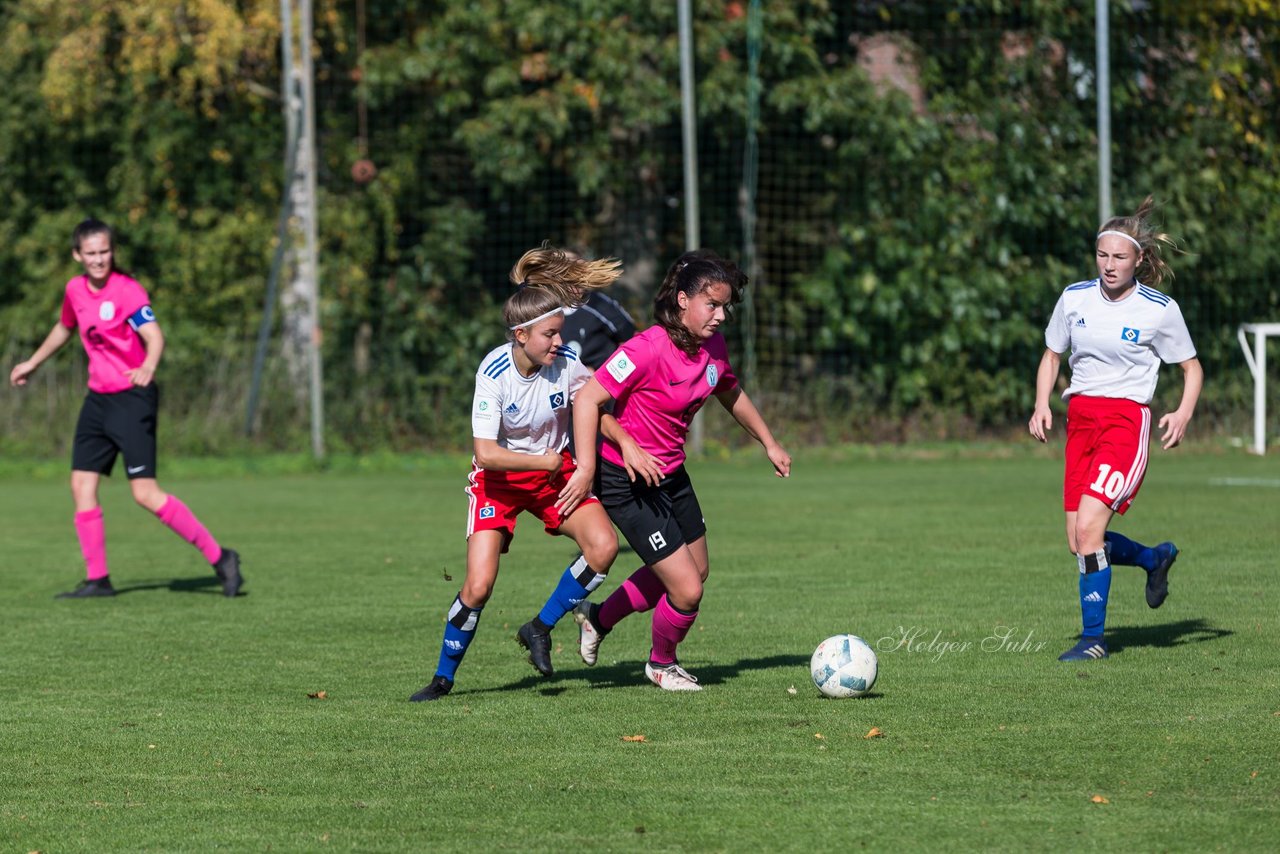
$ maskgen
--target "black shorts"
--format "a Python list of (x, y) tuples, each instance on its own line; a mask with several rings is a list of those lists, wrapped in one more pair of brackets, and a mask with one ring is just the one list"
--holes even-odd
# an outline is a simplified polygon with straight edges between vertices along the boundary
[(655, 488), (638, 479), (630, 482), (625, 468), (600, 459), (593, 490), (633, 550), (649, 565), (672, 554), (680, 547), (701, 538), (706, 532), (705, 521), (690, 479), (683, 465), (668, 475)]
[(72, 469), (110, 475), (118, 454), (123, 453), (128, 479), (156, 477), (156, 433), (159, 393), (155, 382), (149, 385), (109, 394), (89, 392), (83, 403), (77, 424), (72, 455)]

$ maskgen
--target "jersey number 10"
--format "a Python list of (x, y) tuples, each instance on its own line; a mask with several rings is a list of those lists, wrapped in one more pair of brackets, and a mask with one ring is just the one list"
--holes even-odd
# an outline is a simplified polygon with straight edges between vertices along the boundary
[(1093, 491), (1102, 493), (1109, 499), (1113, 500), (1117, 498), (1123, 489), (1126, 478), (1121, 471), (1112, 471), (1112, 467), (1108, 464), (1100, 464), (1098, 478), (1088, 487)]

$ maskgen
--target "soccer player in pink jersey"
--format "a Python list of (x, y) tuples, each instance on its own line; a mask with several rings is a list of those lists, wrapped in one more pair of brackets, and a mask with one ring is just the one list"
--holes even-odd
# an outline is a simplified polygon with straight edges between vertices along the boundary
[(1068, 286), (1058, 300), (1045, 332), (1046, 347), (1037, 374), (1035, 407), (1029, 422), (1030, 434), (1044, 443), (1053, 421), (1049, 400), (1059, 373), (1060, 354), (1070, 349), (1071, 382), (1061, 396), (1068, 401), (1063, 500), (1068, 547), (1077, 557), (1082, 628), (1081, 640), (1059, 658), (1064, 661), (1099, 659), (1109, 655), (1103, 636), (1112, 564), (1141, 566), (1147, 573), (1145, 596), (1150, 608), (1159, 608), (1167, 596), (1169, 571), (1179, 551), (1171, 541), (1150, 548), (1107, 529), (1115, 514), (1124, 515), (1137, 495), (1146, 471), (1151, 428), (1150, 404), (1162, 362), (1179, 365), (1183, 373), (1183, 391), (1178, 408), (1160, 418), (1162, 448), (1169, 450), (1182, 442), (1202, 388), (1203, 372), (1179, 305), (1170, 297), (1137, 279), (1140, 272), (1155, 286), (1172, 274), (1161, 254), (1162, 245), (1173, 246), (1167, 235), (1156, 233), (1148, 219), (1155, 204), (1150, 195), (1133, 215), (1109, 219), (1097, 232), (1095, 250), (1098, 278)]
[(78, 418), (72, 456), (71, 490), (76, 510), (74, 521), (88, 576), (75, 590), (61, 594), (56, 598), (84, 598), (116, 595), (108, 573), (103, 516), (97, 495), (101, 476), (110, 475), (118, 455), (123, 454), (133, 499), (199, 550), (221, 580), (224, 595), (234, 598), (243, 583), (237, 551), (222, 547), (182, 501), (160, 489), (156, 479), (156, 432), (159, 392), (153, 380), (164, 348), (164, 339), (145, 289), (115, 266), (112, 230), (102, 221), (87, 219), (77, 226), (72, 236), (73, 256), (85, 272), (66, 283), (61, 317), (33, 355), (11, 369), (10, 384), (23, 387), (35, 369), (69, 341), (77, 328), (88, 357), (88, 392)]
[(520, 512), (527, 511), (539, 518), (548, 534), (569, 536), (582, 552), (564, 571), (552, 596), (536, 617), (519, 628), (515, 639), (528, 650), (529, 661), (542, 675), (552, 676), (550, 631), (558, 621), (602, 582), (617, 554), (617, 538), (608, 516), (589, 490), (576, 491), (569, 500), (562, 495), (576, 468), (568, 448), (571, 428), (570, 407), (591, 373), (561, 339), (564, 306), (578, 304), (587, 292), (610, 285), (620, 274), (620, 263), (612, 259), (586, 261), (546, 246), (524, 253), (509, 275), (518, 288), (503, 306), (509, 341), (486, 354), (478, 369), (472, 411), (474, 458), (468, 488), (467, 561), (465, 582), (448, 610), (437, 668), (431, 681), (409, 699), (414, 702), (438, 700), (451, 692), (457, 670), (473, 638), (482, 610), (494, 590), (501, 555), (508, 551)]
[[(695, 622), (709, 568), (705, 521), (685, 465), (684, 442), (693, 416), (712, 395), (762, 447), (779, 477), (789, 477), (791, 460), (737, 381), (728, 360), (726, 344), (718, 330), (746, 284), (746, 277), (735, 265), (706, 250), (687, 253), (671, 266), (654, 300), (656, 324), (620, 346), (579, 394), (574, 416), (578, 469), (562, 496), (573, 501), (594, 479), (595, 493), (644, 564), (599, 606), (584, 601), (573, 611), (580, 628), (580, 653), (585, 664), (595, 664), (601, 639), (627, 614), (652, 610), (652, 646), (645, 668), (647, 679), (667, 691), (701, 691), (697, 679), (680, 665), (676, 650)], [(614, 422), (598, 413), (609, 400), (615, 400)], [(597, 471), (596, 446), (598, 429), (604, 435)]]

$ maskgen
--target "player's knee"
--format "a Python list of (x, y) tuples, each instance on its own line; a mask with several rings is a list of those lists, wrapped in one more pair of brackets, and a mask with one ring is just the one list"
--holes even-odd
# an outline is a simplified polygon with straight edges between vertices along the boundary
[(668, 600), (675, 607), (683, 611), (696, 611), (699, 607), (703, 591), (703, 586), (700, 581), (675, 585), (668, 592)]
[(606, 574), (614, 561), (618, 553), (618, 545), (616, 537), (610, 531), (608, 536), (600, 536), (582, 544), (583, 555), (590, 567), (598, 574)]
[(480, 609), (487, 603), (492, 594), (493, 586), (493, 581), (473, 581), (469, 580), (462, 586), (461, 597), (464, 604), (473, 609)]
[(1104, 547), (1104, 538), (1102, 534), (1083, 526), (1079, 526), (1074, 533), (1072, 545), (1072, 550), (1075, 554), (1096, 552)]
[(138, 505), (154, 513), (160, 510), (167, 496), (154, 481), (147, 482), (133, 481), (130, 485), (133, 498)]
[(74, 471), (69, 482), (70, 490), (75, 504), (78, 510), (88, 509), (96, 505), (97, 486), (98, 480), (96, 476), (86, 476)]

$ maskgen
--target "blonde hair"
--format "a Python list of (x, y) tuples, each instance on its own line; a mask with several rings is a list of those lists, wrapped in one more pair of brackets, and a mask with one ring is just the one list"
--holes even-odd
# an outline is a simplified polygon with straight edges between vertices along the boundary
[(585, 260), (562, 249), (551, 247), (545, 242), (541, 247), (525, 252), (512, 268), (509, 275), (511, 283), (517, 286), (517, 290), (504, 304), (503, 314), (506, 325), (511, 330), (560, 307), (577, 307), (583, 303), (586, 292), (602, 289), (610, 285), (622, 274), (622, 263), (616, 259)]
[(1138, 245), (1142, 252), (1142, 260), (1134, 274), (1146, 283), (1158, 288), (1164, 280), (1173, 278), (1174, 272), (1161, 254), (1164, 249), (1177, 253), (1183, 252), (1170, 235), (1158, 231), (1149, 219), (1155, 208), (1154, 198), (1149, 194), (1132, 215), (1113, 217), (1102, 224), (1097, 232), (1114, 231), (1131, 237)]

